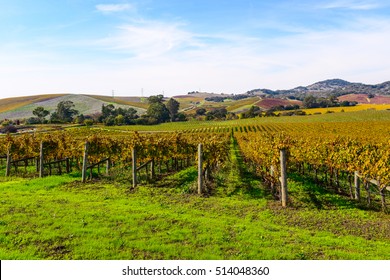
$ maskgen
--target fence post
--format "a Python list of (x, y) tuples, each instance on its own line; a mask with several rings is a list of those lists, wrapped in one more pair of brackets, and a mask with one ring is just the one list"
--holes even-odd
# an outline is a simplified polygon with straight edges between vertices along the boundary
[(85, 183), (86, 181), (88, 160), (88, 153), (89, 145), (88, 140), (85, 144), (83, 160), (82, 173), (82, 182)]
[(8, 150), (7, 153), (6, 166), (6, 170), (5, 175), (7, 178), (10, 174), (11, 164), (11, 157), (10, 150)]
[(112, 159), (108, 158), (106, 164), (106, 175), (109, 176), (109, 173), (111, 165), (111, 160)]
[(134, 189), (137, 185), (137, 175), (136, 158), (136, 149), (135, 146), (132, 150), (132, 173), (133, 187)]
[(70, 163), (70, 159), (68, 158), (66, 158), (66, 172), (69, 173), (70, 173), (71, 169)]
[(203, 154), (202, 150), (203, 146), (204, 145), (200, 144), (198, 146), (198, 194), (202, 194), (203, 186)]
[(150, 165), (151, 163), (150, 176), (151, 180), (153, 180), (155, 176), (155, 161), (153, 157), (151, 161)]
[(285, 207), (287, 206), (288, 195), (287, 188), (287, 172), (286, 155), (286, 151), (285, 149), (281, 149), (280, 151), (280, 155), (281, 175), (280, 179), (281, 185), (281, 196), (282, 206)]
[(40, 148), (39, 165), (39, 178), (42, 178), (43, 177), (44, 169), (44, 163), (43, 165), (44, 159), (43, 147), (43, 143), (41, 140), (40, 144)]
[(275, 166), (273, 165), (271, 165), (270, 170), (271, 181), (270, 184), (272, 194), (275, 195), (275, 185), (273, 180), (275, 173)]
[(359, 178), (358, 173), (356, 170), (354, 173), (354, 178), (355, 194), (355, 200), (360, 200), (360, 182)]
[(387, 209), (386, 204), (386, 200), (385, 195), (386, 187), (385, 185), (382, 189), (379, 183), (380, 194), (381, 198), (382, 210), (385, 212)]

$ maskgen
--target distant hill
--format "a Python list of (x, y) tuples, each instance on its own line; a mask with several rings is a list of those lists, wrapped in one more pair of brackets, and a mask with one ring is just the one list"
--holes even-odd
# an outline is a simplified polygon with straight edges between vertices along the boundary
[(354, 101), (360, 104), (390, 104), (390, 96), (379, 95), (375, 95), (371, 97), (367, 94), (347, 94), (349, 95), (345, 95), (338, 97), (339, 101)]
[(353, 83), (340, 79), (330, 79), (315, 83), (311, 85), (306, 86), (302, 86), (287, 90), (254, 89), (247, 92), (249, 94), (255, 95), (255, 94), (287, 96), (293, 96), (297, 98), (303, 99), (306, 95), (314, 95), (326, 97), (333, 95), (339, 96), (349, 94), (363, 94), (386, 95), (390, 95), (390, 81), (375, 85), (369, 85), (361, 83)]
[(55, 111), (58, 103), (62, 101), (72, 101), (75, 105), (76, 110), (78, 110), (80, 114), (89, 115), (100, 112), (103, 104), (112, 104), (116, 107), (133, 108), (140, 114), (142, 114), (146, 111), (145, 106), (146, 104), (139, 102), (132, 102), (110, 97), (109, 97), (69, 94), (54, 94), (52, 95), (43, 95), (22, 97), (2, 99), (0, 101), (0, 120), (7, 119), (25, 119), (33, 116), (32, 111), (37, 107), (42, 106), (51, 113)]
[[(226, 108), (228, 112), (237, 113), (241, 113), (249, 110), (251, 106), (259, 106), (262, 110), (267, 110), (275, 107), (302, 106), (302, 100), (309, 95), (314, 95), (318, 97), (328, 97), (332, 95), (336, 95), (340, 102), (345, 101), (352, 101), (362, 104), (390, 104), (390, 81), (375, 85), (369, 85), (361, 83), (353, 83), (340, 79), (331, 79), (322, 81), (306, 86), (302, 86), (287, 90), (254, 89), (242, 94), (222, 94), (202, 92), (195, 91), (173, 97), (180, 103), (180, 111), (189, 114), (195, 114), (197, 109), (203, 108), (209, 111), (218, 108)], [(139, 115), (144, 114), (148, 107), (147, 97), (115, 97), (95, 95), (54, 94), (41, 95), (0, 99), (0, 121), (4, 119), (25, 119), (33, 116), (32, 112), (36, 107), (41, 106), (50, 111), (50, 113), (54, 112), (58, 103), (67, 100), (74, 102), (76, 108), (81, 114), (90, 115), (101, 112), (102, 104), (112, 104), (116, 107), (133, 108), (137, 111)], [(169, 97), (164, 98), (167, 101)]]
[(46, 95), (27, 96), (21, 97), (9, 98), (1, 99), (0, 102), (0, 113), (10, 111), (30, 104), (48, 100), (65, 95), (66, 94), (44, 94)]

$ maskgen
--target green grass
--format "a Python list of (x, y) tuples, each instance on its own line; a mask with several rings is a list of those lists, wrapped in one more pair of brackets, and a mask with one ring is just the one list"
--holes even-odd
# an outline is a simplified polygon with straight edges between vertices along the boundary
[(361, 210), (354, 205), (334, 199), (334, 195), (327, 193), (316, 198), (327, 207), (317, 208), (306, 193), (305, 186), (298, 180), (290, 179), (292, 206), (288, 209), (283, 209), (270, 197), (257, 179), (246, 172), (238, 151), (233, 149), (231, 161), (220, 172), (215, 184), (210, 185), (211, 195), (201, 196), (194, 194), (196, 185), (196, 169), (192, 167), (163, 179), (156, 184), (140, 186), (130, 192), (130, 182), (114, 183), (108, 180), (90, 182), (85, 184), (79, 183), (79, 174), (47, 177), (42, 179), (2, 178), (0, 184), (0, 214), (0, 259), (7, 259), (389, 259), (390, 253), (389, 243), (390, 236), (388, 215)]

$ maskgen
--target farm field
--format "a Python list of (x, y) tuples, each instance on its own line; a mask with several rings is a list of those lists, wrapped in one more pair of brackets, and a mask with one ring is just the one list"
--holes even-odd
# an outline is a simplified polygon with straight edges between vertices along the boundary
[[(136, 133), (129, 131), (137, 127), (71, 128), (65, 132), (0, 138), (0, 155), (5, 154), (4, 147), (12, 147), (14, 160), (39, 155), (39, 142), (43, 140), (46, 161), (71, 157), (72, 172), (64, 174), (65, 166), (53, 165), (43, 178), (39, 178), (35, 164), (13, 167), (6, 178), (6, 158), (0, 159), (0, 188), (2, 193), (0, 207), (0, 255), (2, 259), (365, 259), (390, 259), (390, 216), (383, 208), (379, 188), (388, 200), (388, 191), (382, 186), (362, 185), (358, 201), (350, 184), (354, 170), (370, 178), (380, 178), (382, 183), (387, 184), (389, 163), (388, 143), (390, 111), (363, 111), (296, 117), (282, 117), (251, 119), (220, 122), (179, 123), (145, 127), (157, 133)], [(280, 171), (277, 150), (287, 148), (290, 154), (288, 161), (288, 207), (281, 207), (277, 176)], [(107, 175), (102, 169), (91, 168), (91, 178), (82, 183), (82, 158), (85, 140), (91, 144), (88, 162), (94, 163), (108, 156), (115, 162)], [(198, 177), (196, 147), (199, 142), (204, 144), (205, 187), (200, 195), (197, 191)], [(141, 169), (137, 175), (138, 185), (134, 186), (131, 160), (138, 166), (149, 166), (150, 159), (154, 160), (156, 175), (149, 177), (149, 170)], [(349, 147), (354, 151), (364, 152), (345, 153), (346, 149), (330, 147)], [(135, 163), (131, 150), (134, 146), (138, 152)], [(268, 168), (274, 164), (273, 176)]]
[(305, 112), (308, 114), (314, 114), (318, 113), (325, 114), (329, 112), (353, 112), (371, 110), (390, 110), (390, 104), (359, 104), (355, 106), (343, 107), (322, 108), (306, 109), (301, 110)]
[(103, 127), (101, 128), (106, 130), (137, 131), (141, 132), (146, 131), (152, 132), (155, 131), (183, 131), (200, 129), (201, 130), (215, 128), (228, 128), (251, 125), (274, 124), (283, 124), (328, 123), (362, 122), (366, 122), (368, 123), (373, 121), (386, 122), (384, 123), (390, 122), (390, 110), (366, 110), (364, 111), (354, 111), (337, 114), (326, 114), (303, 116), (290, 116), (270, 117), (254, 118), (220, 121), (195, 121), (171, 123), (164, 123), (156, 125), (146, 126), (135, 125), (129, 126), (114, 126), (109, 128)]

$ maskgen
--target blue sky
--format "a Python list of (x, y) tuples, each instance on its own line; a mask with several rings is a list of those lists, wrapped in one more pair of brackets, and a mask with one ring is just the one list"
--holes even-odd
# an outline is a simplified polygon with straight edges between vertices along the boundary
[(337, 78), (373, 84), (390, 80), (390, 2), (381, 0), (321, 0), (317, 1), (209, 0), (143, 0), (101, 0), (0, 0), (0, 97), (48, 93), (90, 93), (110, 95), (113, 89), (116, 95), (128, 96), (141, 94), (150, 95), (163, 93), (167, 96), (182, 94), (196, 90), (220, 93), (241, 93), (256, 88), (285, 89), (313, 83), (324, 79)]

